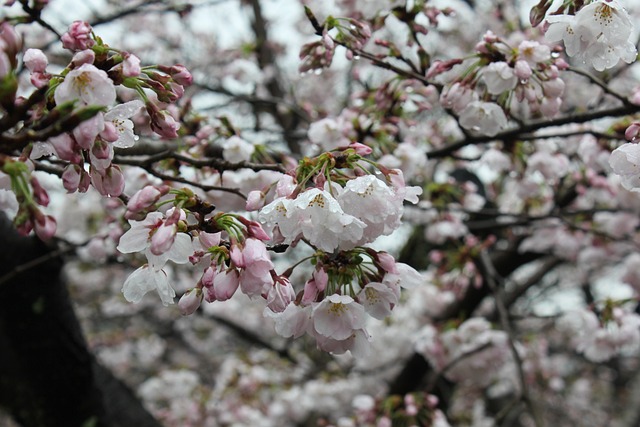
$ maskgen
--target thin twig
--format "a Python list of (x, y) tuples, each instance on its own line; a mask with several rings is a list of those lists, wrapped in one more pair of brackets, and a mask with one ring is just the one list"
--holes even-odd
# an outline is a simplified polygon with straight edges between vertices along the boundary
[(430, 380), (426, 387), (426, 392), (431, 392), (435, 387), (439, 379), (448, 371), (452, 368), (458, 363), (465, 359), (478, 353), (490, 347), (494, 343), (487, 342), (463, 354), (459, 355), (448, 363), (440, 370), (436, 372)]
[(23, 273), (29, 270), (45, 263), (49, 261), (60, 257), (66, 254), (74, 252), (80, 247), (84, 246), (92, 240), (88, 240), (84, 242), (76, 245), (71, 244), (63, 248), (59, 248), (15, 267), (11, 271), (0, 277), (0, 285), (1, 285), (13, 279)]
[(628, 98), (612, 89), (611, 89), (607, 83), (588, 72), (582, 69), (570, 66), (568, 70), (574, 73), (578, 74), (587, 78), (594, 84), (602, 88), (604, 92), (612, 96), (621, 101), (624, 105), (629, 106), (633, 105), (628, 99)]
[(474, 136), (465, 138), (440, 148), (434, 149), (427, 153), (427, 157), (432, 159), (445, 157), (464, 147), (469, 145), (486, 143), (494, 141), (508, 141), (516, 139), (520, 139), (523, 135), (526, 137), (540, 129), (565, 125), (570, 124), (579, 124), (607, 117), (619, 117), (636, 113), (640, 111), (640, 106), (636, 105), (625, 105), (617, 107), (602, 110), (592, 111), (577, 115), (568, 115), (554, 119), (535, 120), (523, 125), (504, 131), (493, 136)]

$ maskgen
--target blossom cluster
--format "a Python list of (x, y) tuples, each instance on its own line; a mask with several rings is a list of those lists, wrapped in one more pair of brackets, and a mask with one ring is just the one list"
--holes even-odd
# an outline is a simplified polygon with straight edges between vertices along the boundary
[[(176, 137), (179, 126), (176, 120), (158, 106), (159, 102), (174, 102), (184, 94), (184, 87), (192, 83), (191, 74), (182, 65), (141, 67), (140, 61), (135, 55), (109, 47), (95, 34), (87, 22), (75, 21), (61, 39), (64, 47), (74, 53), (70, 64), (58, 73), (48, 72), (48, 57), (40, 49), (27, 49), (22, 57), (24, 65), (30, 73), (30, 82), (38, 91), (28, 100), (14, 100), (15, 104), (40, 102), (31, 114), (31, 134), (25, 133), (24, 156), (34, 160), (53, 156), (65, 166), (61, 176), (64, 187), (69, 193), (87, 191), (91, 186), (103, 196), (114, 197), (123, 195), (125, 180), (121, 167), (113, 163), (115, 148), (131, 148), (137, 139), (131, 118), (145, 106), (149, 115), (151, 129), (159, 135), (167, 138)], [(32, 201), (34, 197), (45, 207), (49, 198), (28, 169), (13, 167), (10, 159), (2, 159), (3, 169), (12, 178), (12, 187), (20, 203), (19, 212), (14, 221), (21, 232), (28, 233), (33, 227), (41, 238), (53, 237), (56, 227), (55, 219), (40, 213)], [(21, 49), (20, 38), (6, 21), (2, 28), (3, 40), (12, 40), (11, 45), (3, 41), (5, 58), (10, 45), (13, 57)], [(122, 103), (121, 98), (130, 99), (135, 96), (141, 98)], [(16, 64), (9, 61), (9, 65), (15, 69)], [(117, 87), (123, 88), (119, 97)], [(148, 89), (156, 99), (151, 99)], [(31, 185), (21, 185), (25, 180)]]
[(621, 307), (607, 306), (599, 315), (588, 309), (584, 309), (568, 312), (558, 322), (559, 329), (571, 336), (571, 342), (577, 352), (582, 353), (589, 360), (595, 362), (601, 362), (609, 360), (615, 356), (629, 354), (637, 351), (640, 347), (640, 316)]
[(545, 35), (547, 39), (554, 42), (563, 40), (567, 55), (575, 58), (586, 64), (590, 64), (598, 71), (603, 71), (617, 65), (620, 59), (628, 63), (635, 62), (637, 55), (637, 49), (631, 39), (633, 32), (633, 25), (627, 12), (617, 0), (598, 0), (588, 4), (580, 9), (575, 15), (567, 14), (561, 14), (562, 7), (556, 13), (548, 15), (546, 20), (549, 25)]
[[(557, 114), (561, 105), (565, 84), (560, 78), (560, 71), (566, 68), (566, 63), (553, 53), (550, 47), (536, 41), (528, 40), (520, 41), (517, 47), (512, 46), (505, 40), (489, 31), (484, 36), (482, 41), (476, 45), (476, 61), (466, 67), (464, 71), (456, 78), (447, 82), (440, 96), (441, 104), (459, 116), (459, 123), (463, 128), (489, 136), (494, 136), (507, 127), (509, 122), (506, 112), (518, 115), (527, 114), (540, 115), (550, 118)], [(456, 60), (445, 62), (434, 62), (427, 75), (435, 77), (458, 65), (461, 61)]]

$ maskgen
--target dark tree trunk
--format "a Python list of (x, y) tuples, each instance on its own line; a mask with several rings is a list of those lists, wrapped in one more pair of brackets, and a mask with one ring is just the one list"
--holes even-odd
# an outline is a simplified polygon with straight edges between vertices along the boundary
[[(61, 276), (62, 259), (50, 256), (52, 249), (34, 237), (25, 238), (19, 235), (4, 215), (0, 214), (0, 328), (0, 404), (23, 427), (123, 427), (127, 426), (154, 427), (161, 426), (141, 405), (132, 392), (106, 369), (98, 365), (88, 349), (72, 306), (66, 286)], [(40, 258), (47, 260), (22, 271), (16, 268)]]

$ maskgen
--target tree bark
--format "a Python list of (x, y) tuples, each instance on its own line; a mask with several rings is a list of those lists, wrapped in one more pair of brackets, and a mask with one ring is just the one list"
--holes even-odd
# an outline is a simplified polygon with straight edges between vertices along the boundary
[[(159, 423), (146, 411), (128, 388), (97, 362), (88, 349), (61, 273), (63, 262), (60, 258), (51, 256), (53, 249), (34, 237), (19, 236), (5, 215), (0, 215), (0, 241), (3, 249), (0, 253), (0, 348), (0, 404), (23, 427), (122, 427), (135, 425), (139, 427), (160, 427)], [(28, 269), (17, 268), (37, 259), (44, 261)]]

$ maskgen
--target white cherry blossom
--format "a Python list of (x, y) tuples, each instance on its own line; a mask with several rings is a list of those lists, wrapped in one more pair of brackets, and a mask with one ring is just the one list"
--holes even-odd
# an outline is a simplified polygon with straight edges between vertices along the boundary
[(366, 312), (373, 317), (380, 320), (384, 319), (390, 315), (394, 305), (398, 303), (398, 296), (394, 291), (383, 283), (375, 282), (369, 282), (362, 290), (359, 294), (358, 297), (364, 306)]
[(93, 65), (89, 64), (83, 64), (83, 65), (71, 71), (66, 75), (64, 81), (55, 89), (54, 98), (57, 105), (65, 102), (78, 100), (83, 105), (94, 105), (109, 106), (115, 103), (116, 99), (116, 91), (112, 80), (108, 77), (106, 72), (97, 68)]
[(514, 89), (518, 83), (518, 79), (514, 72), (514, 69), (510, 67), (505, 61), (491, 62), (487, 67), (485, 67), (482, 74), (489, 93), (494, 95), (498, 95), (506, 91)]
[(389, 235), (400, 226), (400, 219), (403, 209), (402, 200), (396, 197), (393, 191), (383, 181), (372, 175), (366, 175), (347, 182), (342, 193), (338, 197), (338, 202), (345, 212), (361, 220), (366, 224), (360, 244), (371, 242), (381, 235)]
[(161, 269), (156, 269), (146, 264), (133, 272), (125, 281), (122, 288), (123, 295), (128, 302), (139, 303), (147, 292), (155, 289), (160, 297), (163, 304), (166, 306), (174, 303), (175, 291), (170, 284), (166, 273)]
[(300, 234), (312, 244), (325, 251), (331, 252), (338, 248), (347, 249), (354, 247), (362, 237), (366, 224), (357, 218), (344, 212), (337, 200), (328, 192), (317, 188), (313, 188), (302, 193), (294, 200), (282, 198), (277, 199), (262, 209), (259, 214), (260, 221), (269, 226), (277, 225), (286, 243), (292, 243)]
[(133, 146), (138, 138), (133, 131), (134, 125), (130, 118), (138, 112), (145, 104), (139, 100), (134, 100), (125, 103), (117, 105), (104, 114), (104, 118), (105, 122), (112, 123), (118, 134), (118, 139), (112, 144), (116, 147), (121, 148), (129, 148)]
[(184, 233), (175, 233), (175, 236), (171, 244), (166, 246), (162, 245), (163, 252), (153, 253), (151, 249), (153, 236), (162, 227), (169, 227), (163, 222), (164, 215), (159, 212), (150, 212), (143, 221), (136, 221), (130, 220), (131, 228), (121, 236), (117, 249), (122, 253), (131, 253), (144, 252), (151, 266), (156, 269), (162, 268), (166, 263), (169, 260), (179, 264), (184, 264), (189, 261), (189, 257), (193, 252), (193, 246), (190, 236)]
[(326, 298), (314, 307), (312, 319), (313, 329), (319, 335), (336, 340), (345, 340), (351, 337), (355, 330), (364, 328), (366, 321), (366, 314), (363, 306), (359, 304), (350, 296), (334, 294)]
[(223, 151), (222, 154), (224, 159), (233, 163), (237, 163), (251, 160), (251, 156), (255, 151), (254, 145), (235, 135), (222, 142), (222, 147)]
[(550, 25), (546, 34), (546, 38), (551, 41), (564, 41), (567, 54), (593, 66), (598, 71), (614, 67), (621, 59), (628, 63), (634, 62), (637, 54), (636, 47), (630, 39), (633, 32), (633, 26), (627, 11), (615, 0), (598, 0), (580, 9), (575, 16), (563, 15), (552, 15), (546, 18)]
[(613, 151), (609, 159), (609, 164), (613, 170), (614, 173), (621, 176), (623, 187), (632, 191), (640, 192), (640, 144), (634, 143), (625, 143)]
[(459, 122), (463, 128), (475, 131), (483, 135), (494, 136), (507, 126), (508, 122), (507, 118), (502, 108), (495, 103), (479, 101), (471, 102), (461, 113)]

